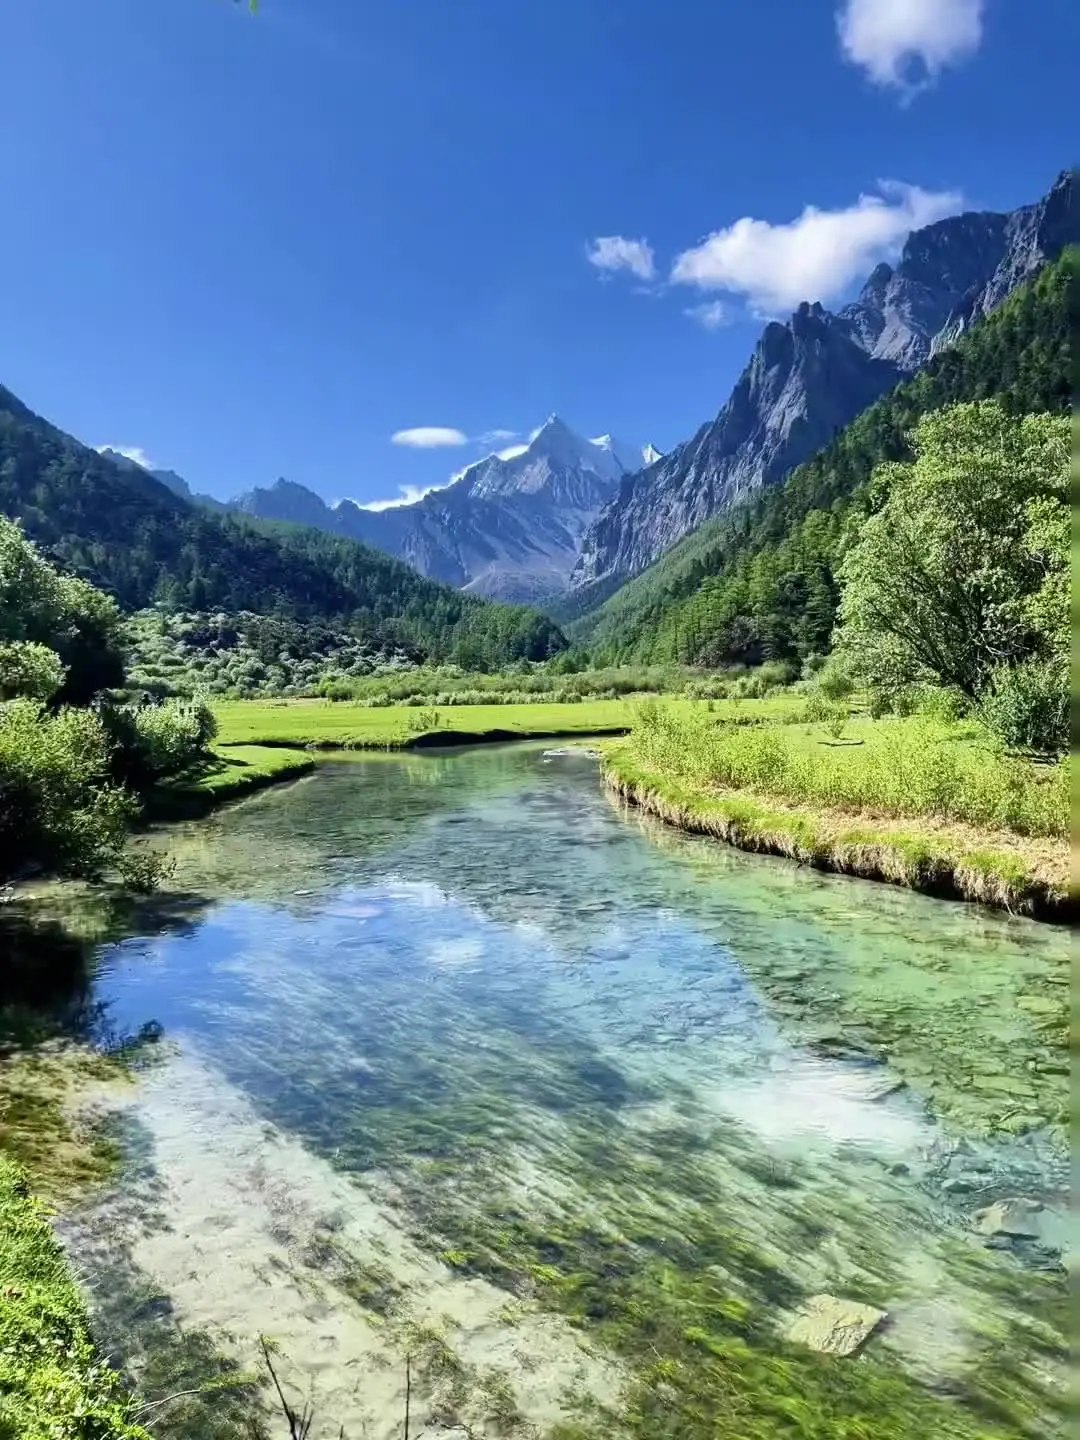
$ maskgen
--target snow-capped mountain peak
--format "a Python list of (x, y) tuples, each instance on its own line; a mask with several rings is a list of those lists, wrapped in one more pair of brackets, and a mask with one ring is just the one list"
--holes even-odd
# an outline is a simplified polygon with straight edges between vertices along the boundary
[(647, 443), (642, 450), (642, 458), (646, 466), (656, 463), (663, 458), (663, 452), (659, 451), (653, 444)]

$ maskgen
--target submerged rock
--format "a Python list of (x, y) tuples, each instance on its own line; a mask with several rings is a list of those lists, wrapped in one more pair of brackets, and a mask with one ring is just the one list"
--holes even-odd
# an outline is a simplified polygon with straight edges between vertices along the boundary
[(979, 1233), (992, 1237), (1001, 1236), (1025, 1239), (1041, 1239), (1042, 1230), (1037, 1217), (1044, 1207), (1040, 1202), (1022, 1197), (1015, 1197), (999, 1201), (975, 1212), (973, 1219)]
[(581, 756), (586, 758), (595, 759), (601, 758), (601, 751), (583, 746), (568, 746), (549, 749), (542, 752), (542, 758), (546, 760), (552, 758), (568, 756)]
[(871, 1306), (825, 1294), (808, 1297), (787, 1330), (787, 1338), (819, 1352), (843, 1356), (853, 1355), (887, 1317), (887, 1313)]

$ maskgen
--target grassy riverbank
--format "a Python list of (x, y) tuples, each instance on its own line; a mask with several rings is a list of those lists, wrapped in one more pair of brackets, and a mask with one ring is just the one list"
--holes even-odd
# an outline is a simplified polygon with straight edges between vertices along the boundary
[(91, 1123), (76, 1123), (68, 1107), (74, 1095), (87, 1085), (122, 1083), (123, 1069), (115, 1060), (77, 1046), (50, 1043), (31, 1049), (20, 1046), (18, 1016), (0, 1014), (0, 1436), (21, 1440), (52, 1440), (53, 1436), (93, 1437), (97, 1440), (149, 1440), (148, 1433), (133, 1423), (133, 1405), (111, 1368), (94, 1347), (86, 1304), (52, 1228), (41, 1195), (53, 1199), (102, 1182), (116, 1162), (116, 1148), (104, 1131)]
[(312, 770), (315, 763), (311, 756), (300, 751), (262, 745), (236, 745), (224, 750), (214, 749), (210, 762), (197, 772), (157, 788), (148, 799), (147, 813), (153, 819), (169, 819), (201, 814), (217, 805), (279, 782), (296, 778)]
[(742, 732), (709, 723), (709, 717), (656, 709), (643, 713), (631, 737), (605, 755), (606, 782), (626, 800), (687, 831), (711, 835), (743, 849), (786, 856), (816, 867), (906, 886), (931, 894), (977, 901), (1046, 919), (1065, 920), (1072, 909), (1067, 842), (1068, 780), (1063, 766), (1041, 766), (993, 751), (974, 727), (939, 725), (924, 719), (853, 722), (842, 740), (820, 725), (769, 725)]
[(23, 1170), (0, 1152), (0, 1352), (0, 1434), (28, 1440), (57, 1436), (100, 1437), (104, 1440), (150, 1440), (147, 1432), (132, 1422), (132, 1403), (124, 1394), (108, 1364), (96, 1354), (90, 1335), (86, 1309), (42, 1205), (29, 1194)]

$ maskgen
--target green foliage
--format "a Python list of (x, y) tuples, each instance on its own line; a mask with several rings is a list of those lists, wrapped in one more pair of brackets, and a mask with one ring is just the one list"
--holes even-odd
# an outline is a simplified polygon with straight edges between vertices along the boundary
[(55, 650), (34, 641), (0, 642), (0, 701), (23, 696), (49, 701), (63, 686), (65, 671)]
[(816, 689), (828, 700), (839, 700), (850, 696), (856, 688), (851, 672), (837, 656), (829, 656), (816, 672)]
[(35, 415), (12, 394), (0, 387), (0, 513), (20, 517), (27, 532), (66, 566), (109, 592), (126, 611), (161, 602), (167, 610), (242, 612), (329, 623), (378, 648), (401, 648), (420, 658), (466, 658), (478, 668), (492, 668), (521, 658), (544, 660), (564, 649), (565, 640), (553, 622), (535, 610), (486, 602), (428, 580), (403, 563), (353, 541), (302, 527), (265, 522), (191, 505), (145, 474), (121, 469)]
[(525, 704), (537, 699), (569, 704), (590, 699), (611, 699), (643, 693), (669, 693), (685, 690), (687, 694), (719, 696), (727, 691), (725, 678), (673, 666), (580, 668), (582, 661), (571, 659), (569, 669), (562, 655), (547, 665), (522, 665), (494, 674), (469, 673), (455, 665), (416, 668), (386, 667), (379, 673), (333, 684), (332, 699), (355, 698), (358, 703), (375, 706), (435, 704), (439, 706)]
[(1065, 750), (1069, 742), (1070, 700), (1068, 669), (1058, 660), (1028, 660), (1016, 666), (1003, 666), (993, 672), (979, 706), (979, 716), (988, 729), (1007, 746), (1017, 749), (1027, 749), (1046, 754), (1056, 754)]
[(205, 703), (173, 698), (159, 704), (102, 707), (100, 714), (109, 737), (112, 773), (117, 780), (141, 792), (164, 780), (184, 774), (207, 760), (209, 747), (217, 732), (217, 722), (211, 709)]
[(86, 709), (66, 708), (52, 714), (39, 701), (23, 698), (0, 704), (0, 881), (18, 876), (30, 867), (95, 879), (121, 856), (128, 826), (138, 809), (135, 800), (112, 780), (110, 739), (100, 716)]
[(28, 1195), (22, 1173), (11, 1160), (0, 1153), (0, 1435), (11, 1440), (52, 1440), (65, 1436), (75, 1440), (149, 1440), (148, 1433), (134, 1423), (131, 1404), (105, 1359), (97, 1357), (89, 1333), (88, 1317), (60, 1247), (40, 1206)]
[(410, 651), (378, 646), (351, 633), (317, 621), (298, 621), (282, 615), (262, 616), (247, 612), (231, 615), (224, 612), (171, 612), (158, 608), (141, 611), (126, 619), (122, 628), (129, 655), (127, 689), (156, 696), (205, 694), (244, 698), (265, 695), (352, 695), (352, 687), (363, 677), (385, 674), (392, 676), (416, 667)]
[[(1041, 767), (997, 751), (979, 726), (946, 725), (925, 716), (859, 726), (860, 746), (832, 746), (794, 726), (774, 725), (738, 727), (717, 726), (699, 712), (678, 711), (660, 705), (641, 708), (629, 744), (631, 752), (647, 768), (706, 787), (718, 785), (846, 811), (867, 811), (894, 816), (924, 816), (1015, 831), (1021, 835), (1066, 835), (1070, 805), (1066, 767)], [(826, 732), (845, 729), (848, 717), (838, 708), (826, 720)]]
[(1064, 632), (1064, 606), (1042, 599), (1047, 589), (1055, 598), (1067, 569), (1067, 478), (1070, 443), (1068, 419), (1049, 415), (1010, 416), (996, 401), (959, 406), (924, 417), (913, 435), (914, 463), (883, 465), (875, 475), (875, 491), (882, 497), (879, 509), (864, 520), (839, 569), (843, 589), (837, 645), (867, 682), (887, 690), (917, 681), (950, 687), (971, 698), (980, 696), (997, 667), (1016, 663), (1046, 648), (1063, 651), (1064, 635), (1043, 638), (1033, 623), (1036, 616), (1056, 614)]
[(850, 526), (871, 511), (870, 478), (882, 462), (910, 460), (910, 433), (923, 415), (957, 403), (996, 397), (1010, 414), (1069, 411), (1072, 389), (1069, 300), (1080, 253), (1071, 250), (953, 346), (937, 354), (920, 374), (871, 406), (816, 456), (797, 468), (783, 485), (768, 490), (730, 514), (706, 523), (569, 628), (571, 637), (610, 659), (716, 665), (823, 654), (829, 647), (840, 591), (836, 573)]
[(29, 694), (66, 703), (83, 704), (102, 689), (118, 684), (123, 676), (118, 643), (119, 612), (113, 602), (84, 581), (61, 574), (24, 535), (18, 526), (0, 516), (0, 695)]

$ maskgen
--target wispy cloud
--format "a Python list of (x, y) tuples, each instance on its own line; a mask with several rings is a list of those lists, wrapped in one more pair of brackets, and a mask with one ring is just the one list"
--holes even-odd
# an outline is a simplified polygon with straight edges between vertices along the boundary
[(590, 264), (605, 273), (627, 271), (643, 281), (651, 281), (656, 275), (654, 251), (645, 239), (631, 239), (621, 236), (605, 236), (593, 239), (586, 247), (586, 254)]
[(405, 447), (422, 449), (459, 447), (468, 444), (468, 436), (460, 430), (452, 427), (430, 426), (421, 426), (397, 431), (391, 437), (391, 443)]
[(731, 322), (731, 317), (728, 306), (718, 299), (689, 307), (684, 312), (688, 317), (692, 318), (706, 330), (716, 330)]
[(962, 196), (956, 192), (931, 192), (895, 181), (880, 181), (878, 194), (863, 195), (845, 209), (823, 210), (808, 205), (796, 219), (778, 225), (744, 216), (675, 258), (671, 281), (705, 290), (721, 290), (744, 296), (759, 315), (789, 310), (803, 300), (831, 300), (880, 260), (896, 254), (909, 232), (963, 208)]
[(518, 439), (519, 432), (503, 428), (493, 428), (475, 437), (475, 442), (479, 447), (493, 449)]
[(846, 0), (836, 17), (842, 53), (849, 62), (862, 68), (873, 83), (897, 90), (908, 100), (931, 83), (946, 66), (957, 64), (977, 51), (982, 39), (984, 0)]
[(159, 468), (142, 447), (136, 446), (112, 445), (104, 445), (96, 447), (99, 453), (110, 451), (121, 455), (137, 464), (141, 467), (148, 470)]
[(358, 508), (369, 511), (378, 512), (413, 504), (424, 498), (428, 494), (445, 487), (445, 485), (435, 485), (423, 487), (414, 485), (399, 486), (399, 495), (393, 498), (362, 502), (354, 501)]

